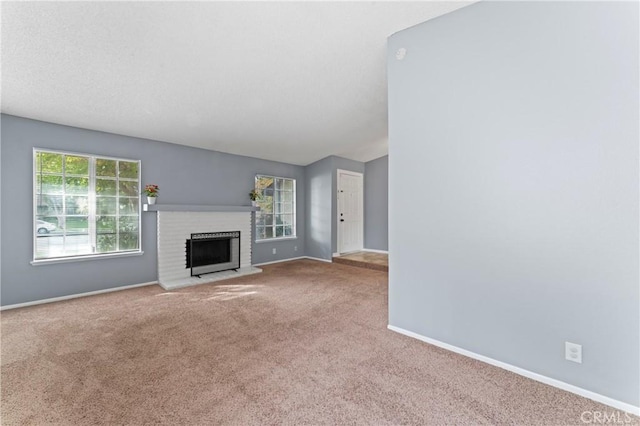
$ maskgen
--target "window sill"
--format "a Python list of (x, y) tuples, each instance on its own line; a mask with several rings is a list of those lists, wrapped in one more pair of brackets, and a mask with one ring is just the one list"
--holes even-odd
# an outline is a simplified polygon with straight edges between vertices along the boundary
[(136, 251), (132, 252), (112, 253), (91, 255), (75, 256), (57, 258), (33, 260), (29, 263), (34, 266), (40, 266), (52, 264), (66, 263), (73, 262), (94, 260), (103, 259), (110, 259), (122, 257), (126, 257), (139, 256), (145, 253), (142, 251)]
[(274, 242), (286, 240), (296, 240), (297, 238), (297, 236), (289, 236), (285, 237), (281, 237), (258, 240), (254, 240), (256, 244)]

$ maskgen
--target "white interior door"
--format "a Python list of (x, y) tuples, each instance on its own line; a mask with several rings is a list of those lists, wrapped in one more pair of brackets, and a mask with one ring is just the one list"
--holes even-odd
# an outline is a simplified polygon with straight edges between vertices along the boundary
[(337, 230), (338, 244), (338, 252), (343, 253), (362, 250), (363, 246), (363, 227), (364, 223), (363, 214), (363, 175), (359, 173), (348, 171), (338, 170), (337, 186), (338, 192)]

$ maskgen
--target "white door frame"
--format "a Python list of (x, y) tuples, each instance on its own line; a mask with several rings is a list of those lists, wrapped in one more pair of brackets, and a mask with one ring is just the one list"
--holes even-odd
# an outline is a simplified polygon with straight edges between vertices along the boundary
[(360, 178), (360, 204), (362, 207), (360, 210), (360, 221), (362, 228), (360, 234), (360, 239), (357, 250), (362, 250), (364, 246), (364, 184), (363, 173), (355, 172), (349, 170), (337, 169), (336, 186), (337, 191), (336, 195), (337, 199), (336, 220), (337, 238), (337, 244), (336, 251), (339, 253), (343, 253), (342, 239), (340, 221), (341, 223), (341, 215), (340, 217), (341, 209), (341, 174), (345, 174)]

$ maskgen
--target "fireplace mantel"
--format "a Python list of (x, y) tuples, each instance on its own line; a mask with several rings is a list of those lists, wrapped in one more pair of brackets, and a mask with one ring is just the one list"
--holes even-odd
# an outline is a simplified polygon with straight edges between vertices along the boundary
[(195, 205), (173, 204), (143, 204), (143, 211), (149, 212), (170, 211), (193, 212), (247, 212), (258, 211), (260, 207), (248, 206), (239, 206), (217, 205)]
[[(261, 272), (261, 269), (252, 266), (252, 219), (253, 213), (257, 208), (249, 206), (178, 205), (164, 204), (146, 206), (148, 210), (156, 212), (157, 228), (158, 282), (166, 291), (187, 286), (212, 282)], [(201, 278), (191, 276), (191, 269), (186, 266), (186, 243), (195, 233), (234, 232), (239, 231), (240, 265), (239, 269), (202, 274)]]

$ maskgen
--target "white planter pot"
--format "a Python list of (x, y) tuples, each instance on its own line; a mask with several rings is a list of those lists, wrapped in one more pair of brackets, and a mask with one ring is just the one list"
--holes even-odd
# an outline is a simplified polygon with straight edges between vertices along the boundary
[(149, 205), (153, 205), (157, 203), (156, 202), (157, 197), (147, 197), (147, 202)]

